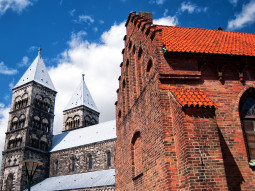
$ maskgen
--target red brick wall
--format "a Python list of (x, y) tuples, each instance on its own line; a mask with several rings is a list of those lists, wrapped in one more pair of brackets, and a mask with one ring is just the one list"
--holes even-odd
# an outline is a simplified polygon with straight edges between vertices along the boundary
[[(118, 101), (116, 107), (117, 129), (117, 137), (115, 161), (116, 165), (116, 190), (241, 190), (255, 190), (255, 173), (248, 163), (248, 157), (239, 115), (239, 101), (244, 92), (251, 87), (255, 87), (255, 72), (253, 65), (255, 58), (220, 55), (192, 54), (186, 53), (163, 53), (162, 46), (160, 42), (160, 31), (156, 31), (149, 21), (143, 20), (134, 13), (131, 13), (127, 22), (127, 33), (121, 68), (120, 86), (118, 93)], [(216, 109), (196, 108), (183, 108), (175, 99), (171, 92), (171, 88), (198, 88), (206, 94), (216, 105)], [(139, 144), (141, 148), (140, 154), (141, 160), (141, 166), (138, 175), (132, 171), (135, 162), (132, 141), (134, 134), (140, 132)], [(153, 61), (150, 72), (146, 71), (149, 60)], [(138, 57), (140, 47), (142, 51), (141, 58)]]

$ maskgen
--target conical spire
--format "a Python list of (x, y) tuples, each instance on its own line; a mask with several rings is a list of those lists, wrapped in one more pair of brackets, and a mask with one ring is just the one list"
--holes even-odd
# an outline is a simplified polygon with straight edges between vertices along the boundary
[(56, 91), (54, 86), (49, 75), (45, 65), (41, 56), (41, 48), (39, 48), (39, 50), (38, 55), (30, 66), (21, 78), (14, 88), (16, 88), (25, 84), (29, 82), (34, 81), (52, 90)]
[(86, 85), (84, 78), (84, 76), (86, 75), (82, 74), (82, 80), (81, 82), (75, 91), (73, 95), (65, 109), (66, 110), (68, 110), (82, 105), (87, 107), (97, 112), (98, 112), (98, 110), (89, 91)]

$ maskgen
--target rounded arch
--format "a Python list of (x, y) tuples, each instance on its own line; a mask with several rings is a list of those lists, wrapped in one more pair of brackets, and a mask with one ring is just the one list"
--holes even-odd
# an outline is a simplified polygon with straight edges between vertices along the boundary
[(13, 130), (17, 129), (18, 125), (18, 117), (16, 116), (14, 116), (11, 122), (11, 125), (10, 130)]
[(255, 166), (255, 88), (248, 88), (243, 94), (240, 100), (239, 105), (239, 114), (241, 121), (246, 147), (248, 155), (248, 158), (251, 166)]
[(43, 109), (47, 111), (48, 112), (50, 112), (51, 103), (51, 99), (47, 97), (43, 99)]
[(66, 121), (66, 129), (72, 128), (72, 121), (73, 121), (71, 117), (68, 117)]
[(94, 125), (96, 124), (96, 121), (93, 117), (91, 120), (91, 124)]
[(87, 115), (85, 117), (85, 126), (89, 126), (91, 122), (91, 118)]
[(48, 149), (47, 139), (46, 135), (45, 135), (41, 137), (40, 140), (39, 144), (41, 144), (39, 146), (41, 150), (47, 151)]
[(13, 109), (20, 109), (22, 106), (22, 100), (21, 96), (17, 96), (15, 99), (15, 103), (14, 107), (16, 107)]
[(39, 120), (41, 120), (39, 116), (34, 116), (32, 120), (32, 127), (35, 128), (40, 129), (41, 128), (40, 125), (41, 125), (41, 121)]
[(80, 125), (80, 116), (79, 115), (75, 115), (74, 118), (74, 127), (79, 127)]
[(7, 177), (6, 182), (6, 191), (12, 191), (13, 189), (13, 184), (14, 176), (11, 172)]
[(44, 118), (42, 121), (42, 129), (43, 131), (48, 133), (50, 129), (50, 127), (48, 119)]
[(20, 118), (19, 116), (19, 126), (18, 124), (19, 128), (23, 128), (24, 127), (26, 118), (24, 114), (21, 114)]
[(24, 93), (22, 96), (22, 99), (28, 99), (28, 93)]
[(142, 159), (143, 154), (142, 153), (141, 136), (141, 135), (140, 131), (136, 131), (133, 136), (131, 142), (131, 153), (132, 165), (132, 169), (133, 177), (135, 177), (142, 173), (143, 168)]

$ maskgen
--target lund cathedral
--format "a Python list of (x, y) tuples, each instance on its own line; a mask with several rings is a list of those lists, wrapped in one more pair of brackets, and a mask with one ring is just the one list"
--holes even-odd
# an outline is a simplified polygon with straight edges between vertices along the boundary
[(35, 183), (31, 190), (83, 190), (90, 191), (94, 190), (143, 191), (166, 191), (170, 190), (187, 191), (226, 191), (255, 190), (255, 44), (255, 34), (225, 31), (220, 28), (216, 30), (158, 25), (153, 24), (152, 14), (147, 12), (131, 12), (128, 17), (126, 24), (125, 47), (122, 51), (121, 74), (119, 81), (118, 97), (116, 103), (116, 120), (97, 125), (99, 113), (83, 79), (64, 111), (64, 123), (63, 132), (58, 135), (52, 136), (54, 103), (56, 91), (51, 81), (39, 52), (38, 56), (17, 84), (13, 89), (13, 97), (3, 156), (1, 176), (1, 190), (21, 190), (25, 188), (26, 178), (19, 161), (30, 158), (42, 160), (44, 165), (40, 166), (34, 178)]
[(32, 187), (32, 190), (44, 191), (57, 190), (114, 190), (115, 177), (114, 179), (114, 164), (113, 160), (115, 148), (116, 136), (115, 120), (99, 124), (99, 112), (93, 100), (82, 76), (82, 81), (75, 91), (67, 106), (63, 112), (64, 118), (64, 124), (62, 133), (57, 135), (52, 134), (53, 130), (54, 110), (56, 91), (45, 66), (39, 49), (39, 54), (13, 89), (13, 95), (3, 155), (1, 173), (1, 190), (14, 191), (24, 190), (27, 185), (27, 179), (24, 168), (21, 165), (21, 161), (28, 159), (33, 159), (42, 161), (43, 165), (38, 167), (33, 179), (35, 183), (39, 183)]

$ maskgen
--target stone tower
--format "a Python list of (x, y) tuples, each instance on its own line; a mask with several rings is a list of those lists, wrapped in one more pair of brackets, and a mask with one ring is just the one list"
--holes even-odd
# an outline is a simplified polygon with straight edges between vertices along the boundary
[(34, 159), (42, 161), (43, 165), (39, 167), (33, 179), (35, 183), (45, 179), (49, 173), (49, 154), (48, 150), (51, 148), (52, 142), (53, 123), (54, 117), (54, 110), (56, 91), (48, 73), (42, 58), (40, 48), (38, 55), (31, 65), (13, 89), (13, 95), (8, 124), (4, 149), (3, 153), (1, 173), (1, 190), (13, 190), (17, 191), (26, 188), (27, 182), (27, 178), (24, 169), (21, 165), (21, 161), (29, 159)]
[(85, 82), (84, 77), (85, 76), (83, 73), (82, 77), (82, 81), (81, 82), (75, 91), (73, 95), (68, 104), (63, 112), (64, 117), (63, 132), (68, 131), (75, 129), (82, 128), (80, 127), (85, 127), (99, 123), (99, 112), (88, 89)]

